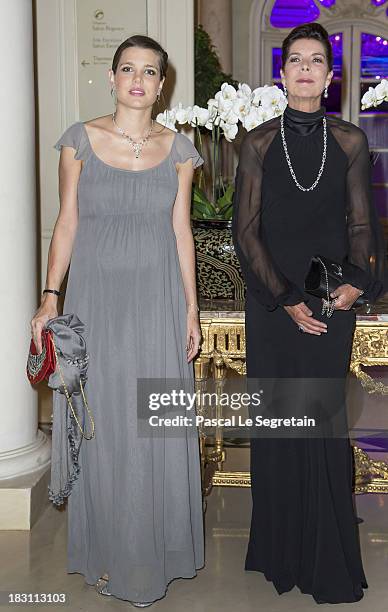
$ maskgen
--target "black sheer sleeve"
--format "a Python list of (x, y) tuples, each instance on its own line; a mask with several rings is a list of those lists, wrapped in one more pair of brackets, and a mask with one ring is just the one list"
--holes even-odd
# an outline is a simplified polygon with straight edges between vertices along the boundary
[(259, 133), (253, 130), (246, 134), (242, 142), (236, 176), (233, 203), (232, 232), (235, 249), (248, 291), (255, 296), (258, 302), (265, 306), (269, 310), (273, 310), (279, 306), (286, 305), (295, 305), (305, 300), (304, 294), (282, 274), (271, 257), (263, 241), (261, 234), (261, 191), (264, 151), (269, 144), (263, 146), (262, 139), (269, 135), (265, 132)]
[[(348, 134), (350, 149), (347, 176), (347, 222), (349, 246), (347, 259), (344, 263), (344, 272), (352, 285), (363, 290), (368, 301), (373, 302), (387, 289), (387, 279), (386, 248), (382, 230), (374, 203), (372, 191), (371, 166), (367, 136), (362, 130), (353, 126), (353, 130)], [(353, 265), (346, 268), (347, 261)]]

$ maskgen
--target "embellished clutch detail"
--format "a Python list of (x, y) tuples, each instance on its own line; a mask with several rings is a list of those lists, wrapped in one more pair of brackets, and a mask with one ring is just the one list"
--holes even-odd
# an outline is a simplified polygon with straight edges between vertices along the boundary
[[(49, 320), (42, 330), (42, 352), (38, 355), (35, 343), (31, 338), (26, 370), (29, 381), (33, 386), (47, 378), (49, 387), (57, 390), (65, 395), (72, 414), (83, 437), (91, 440), (95, 435), (95, 427), (94, 420), (84, 393), (89, 356), (86, 352), (86, 345), (81, 333), (84, 324), (74, 315), (63, 315)], [(91, 433), (87, 434), (84, 430), (73, 406), (71, 396), (81, 393), (91, 424)], [(54, 331), (56, 336), (56, 340), (54, 343)]]
[(42, 351), (39, 355), (34, 341), (35, 340), (31, 339), (27, 363), (27, 376), (31, 384), (33, 385), (37, 384), (43, 380), (48, 379), (55, 370), (56, 364), (56, 360), (52, 341), (51, 340), (52, 332), (46, 329), (42, 329)]
[[(352, 283), (346, 277), (346, 272), (352, 265), (347, 263), (345, 269), (343, 265), (322, 256), (317, 255), (311, 258), (309, 271), (305, 279), (305, 291), (317, 297), (322, 298), (323, 302), (322, 307), (322, 314), (327, 314), (327, 317), (331, 317), (334, 311), (336, 298), (331, 299), (330, 294), (339, 286), (343, 284)], [(366, 300), (361, 294), (354, 303), (354, 306), (362, 305)]]

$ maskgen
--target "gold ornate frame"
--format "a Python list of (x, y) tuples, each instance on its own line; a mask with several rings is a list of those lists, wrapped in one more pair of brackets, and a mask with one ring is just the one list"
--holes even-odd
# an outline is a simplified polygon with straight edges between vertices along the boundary
[[(231, 368), (241, 375), (246, 375), (245, 352), (245, 316), (242, 302), (209, 304), (204, 301), (201, 305), (200, 321), (203, 341), (200, 354), (194, 364), (197, 389), (201, 388), (208, 380), (211, 368), (216, 388), (222, 384), (227, 368)], [(388, 386), (374, 380), (362, 370), (362, 366), (372, 366), (377, 365), (388, 366), (388, 321), (363, 320), (367, 317), (358, 316), (352, 349), (350, 370), (359, 380), (368, 393), (377, 393), (388, 394)], [(222, 470), (225, 459), (225, 452), (223, 445), (222, 431), (218, 428), (216, 432), (214, 446), (211, 451), (207, 452), (205, 435), (200, 431), (203, 478), (205, 494), (209, 492), (212, 486), (250, 487), (250, 472), (230, 472)], [(388, 493), (388, 463), (371, 459), (365, 451), (353, 445), (355, 464), (355, 493), (375, 492)], [(388, 308), (384, 310), (385, 304), (378, 309), (388, 313)]]

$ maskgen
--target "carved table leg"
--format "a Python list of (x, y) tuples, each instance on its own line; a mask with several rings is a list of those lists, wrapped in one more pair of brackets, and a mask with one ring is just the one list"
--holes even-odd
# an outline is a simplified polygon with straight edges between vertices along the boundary
[[(355, 484), (354, 488), (356, 493), (373, 493), (377, 492), (384, 493), (388, 493), (388, 463), (382, 460), (376, 461), (371, 458), (366, 452), (353, 444), (353, 449), (355, 465)], [(364, 371), (363, 372), (361, 363), (353, 360), (350, 366), (350, 372), (360, 381), (363, 388), (370, 394), (379, 393), (377, 394), (388, 395), (388, 386), (380, 381), (376, 381)], [(379, 361), (372, 362), (368, 365), (379, 365)]]
[[(213, 357), (213, 375), (215, 383), (215, 390), (217, 399), (216, 404), (216, 414), (217, 422), (219, 422), (223, 414), (223, 409), (220, 400), (223, 390), (226, 374), (226, 367), (223, 358), (215, 350)], [(213, 455), (213, 461), (217, 463), (217, 469), (222, 470), (222, 464), (225, 459), (225, 453), (223, 450), (223, 428), (217, 425), (215, 435), (215, 447)]]
[[(196, 409), (196, 413), (201, 416), (205, 416), (206, 408), (202, 403), (202, 395), (206, 390), (210, 367), (210, 357), (205, 357), (200, 355), (194, 362), (195, 387), (195, 391), (197, 395)], [(203, 494), (207, 495), (211, 488), (211, 476), (210, 479), (210, 487), (209, 484), (209, 478), (207, 474), (208, 470), (206, 468), (207, 461), (206, 458), (206, 434), (201, 423), (198, 428), (199, 432), (200, 460), (201, 462), (201, 473)]]

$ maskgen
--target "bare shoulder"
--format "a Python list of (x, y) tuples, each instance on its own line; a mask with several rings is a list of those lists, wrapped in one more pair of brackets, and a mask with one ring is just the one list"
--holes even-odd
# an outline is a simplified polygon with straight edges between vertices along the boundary
[(156, 121), (155, 120), (153, 134), (154, 132), (154, 138), (159, 140), (160, 144), (168, 147), (169, 143), (171, 145), (177, 133), (173, 130), (163, 125)]
[(98, 141), (99, 139), (103, 139), (113, 132), (112, 114), (94, 118), (89, 120), (83, 123), (88, 134), (92, 136), (94, 140)]
[(105, 128), (105, 130), (108, 125), (112, 124), (112, 114), (102, 116), (90, 119), (89, 120), (84, 122), (84, 126), (85, 125), (92, 128)]

